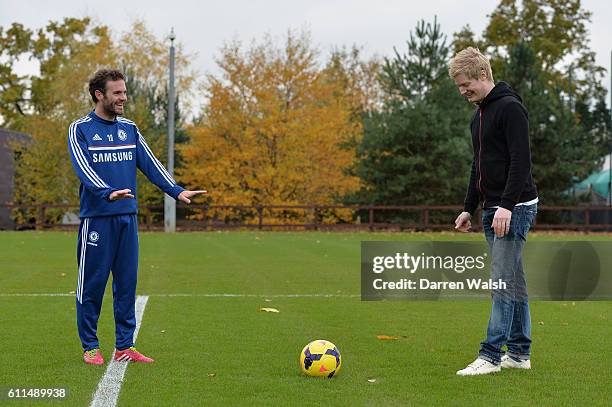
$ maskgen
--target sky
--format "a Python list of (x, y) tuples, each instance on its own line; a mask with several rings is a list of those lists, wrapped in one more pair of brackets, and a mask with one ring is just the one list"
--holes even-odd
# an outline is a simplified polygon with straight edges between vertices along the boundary
[[(142, 0), (111, 2), (84, 0), (0, 0), (0, 26), (7, 27), (13, 22), (19, 22), (29, 28), (41, 28), (50, 20), (58, 21), (66, 17), (93, 17), (98, 22), (109, 26), (114, 33), (128, 32), (134, 20), (142, 19), (158, 38), (165, 38), (173, 27), (178, 40), (189, 54), (194, 54), (193, 67), (203, 78), (206, 73), (218, 74), (214, 59), (224, 43), (236, 39), (248, 43), (253, 39), (261, 39), (266, 33), (281, 41), (289, 30), (309, 29), (314, 44), (325, 56), (335, 47), (356, 45), (362, 48), (365, 56), (391, 56), (395, 46), (401, 51), (406, 50), (405, 41), (419, 20), (432, 21), (435, 15), (450, 42), (453, 33), (468, 24), (479, 37), (488, 22), (488, 16), (498, 4), (499, 0), (437, 0), (421, 1), (399, 0), (232, 0), (176, 0), (172, 1)], [(597, 53), (597, 64), (609, 70), (612, 46), (612, 8), (607, 0), (582, 0), (583, 7), (593, 13), (589, 27), (592, 49)], [(36, 69), (26, 62), (19, 65), (20, 73), (31, 73)], [(610, 90), (610, 75), (606, 74), (604, 85)]]

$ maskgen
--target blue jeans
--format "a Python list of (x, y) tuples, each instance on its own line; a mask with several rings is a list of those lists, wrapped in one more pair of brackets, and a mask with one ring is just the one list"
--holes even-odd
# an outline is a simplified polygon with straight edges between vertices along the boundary
[(497, 208), (484, 208), (483, 213), (483, 226), (486, 239), (489, 246), (491, 259), (491, 279), (495, 282), (500, 280), (506, 283), (505, 287), (492, 290), (492, 307), (487, 332), (487, 338), (481, 344), (479, 356), (495, 364), (499, 364), (504, 352), (502, 348), (505, 344), (508, 350), (507, 355), (518, 360), (526, 360), (530, 358), (531, 336), (531, 324), (527, 289), (522, 261), (522, 251), (530, 228), (534, 223), (537, 211), (537, 204), (517, 206), (513, 209), (509, 231), (503, 238), (497, 238), (491, 224)]

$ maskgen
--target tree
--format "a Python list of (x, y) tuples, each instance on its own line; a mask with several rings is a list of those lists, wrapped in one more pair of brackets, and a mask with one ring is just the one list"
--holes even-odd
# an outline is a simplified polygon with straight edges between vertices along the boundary
[[(124, 32), (115, 46), (120, 56), (121, 64), (132, 77), (136, 78), (145, 86), (149, 88), (160, 102), (167, 100), (167, 96), (168, 82), (168, 42), (166, 38), (160, 39), (153, 34), (142, 20), (135, 20), (131, 26), (130, 31)], [(193, 55), (187, 53), (180, 42), (175, 47), (175, 85), (177, 92), (181, 94), (181, 110), (186, 111), (190, 110), (192, 98), (194, 94), (194, 86), (196, 82), (196, 74), (192, 68), (191, 62)], [(152, 107), (153, 110), (159, 107)]]
[[(538, 193), (543, 202), (552, 203), (561, 203), (569, 198), (564, 192), (568, 190), (576, 180), (585, 178), (601, 164), (601, 148), (606, 139), (596, 129), (595, 122), (581, 121), (564, 99), (560, 98), (557, 92), (550, 88), (534, 51), (523, 41), (510, 48), (509, 58), (498, 74), (505, 80), (523, 97), (525, 106), (529, 112), (530, 134), (533, 167), (532, 171), (538, 188)], [(593, 117), (586, 108), (587, 120)]]
[(359, 162), (354, 172), (362, 181), (363, 187), (355, 194), (348, 197), (348, 202), (367, 204), (405, 205), (412, 204), (456, 204), (464, 199), (471, 158), (468, 125), (470, 109), (458, 93), (447, 73), (449, 48), (438, 24), (435, 19), (433, 23), (419, 22), (407, 43), (407, 52), (403, 54), (396, 50), (393, 59), (385, 58), (382, 77), (383, 85), (387, 97), (382, 109), (372, 109), (364, 115), (364, 138), (357, 151)]
[[(162, 164), (167, 165), (168, 93), (168, 48), (164, 41), (157, 38), (148, 29), (143, 21), (134, 21), (130, 31), (122, 35), (117, 45), (118, 52), (122, 57), (122, 69), (127, 78), (126, 84), (129, 98), (125, 115), (137, 124), (147, 143)], [(190, 57), (179, 43), (175, 54), (177, 101), (175, 108), (175, 144), (179, 146), (187, 141), (186, 125), (183, 111), (188, 110), (196, 75), (191, 69)], [(137, 172), (138, 199), (141, 206), (163, 206), (163, 195), (156, 186), (150, 183), (142, 173)], [(175, 149), (175, 169), (183, 165), (179, 149)]]
[(5, 30), (0, 26), (0, 125), (8, 127), (18, 118), (25, 114), (28, 88), (27, 77), (23, 75), (19, 75), (14, 71), (14, 67), (21, 55), (28, 52), (30, 47), (32, 32), (19, 23), (13, 23), (9, 29)]
[[(210, 203), (226, 205), (265, 205), (332, 204), (338, 197), (357, 189), (358, 179), (345, 173), (345, 168), (351, 164), (354, 154), (341, 146), (355, 137), (356, 128), (351, 119), (351, 101), (346, 99), (343, 87), (318, 67), (317, 50), (312, 47), (308, 35), (289, 32), (282, 47), (276, 46), (269, 37), (259, 44), (255, 43), (246, 49), (237, 41), (223, 47), (217, 63), (222, 72), (221, 77), (209, 76), (205, 88), (208, 98), (201, 120), (189, 130), (190, 142), (182, 151), (188, 171), (180, 171), (181, 179), (189, 186), (199, 186), (204, 182), (211, 192)], [(288, 221), (301, 215), (293, 210), (277, 215), (278, 221)], [(221, 216), (228, 218), (237, 217), (248, 220), (249, 216), (224, 212)]]
[(472, 30), (469, 24), (465, 26), (459, 31), (453, 34), (453, 43), (452, 41), (453, 55), (468, 47), (475, 47), (479, 49), (486, 50), (486, 44), (481, 40), (477, 39), (475, 34)]
[(357, 122), (361, 122), (361, 116), (363, 112), (380, 107), (384, 95), (379, 78), (381, 73), (381, 64), (378, 57), (374, 56), (368, 60), (363, 59), (361, 53), (361, 49), (355, 46), (349, 49), (345, 47), (337, 48), (333, 50), (323, 72), (329, 81), (339, 84), (343, 92), (343, 96), (348, 98), (349, 102), (352, 107), (353, 115)]
[(568, 62), (572, 64), (575, 77), (573, 92), (577, 95), (577, 99), (601, 98), (606, 93), (601, 82), (605, 69), (595, 64), (595, 54), (589, 47), (589, 41), (587, 25), (590, 21), (591, 13), (581, 7), (581, 0), (501, 0), (498, 6), (491, 15), (489, 23), (483, 34), (483, 41), (487, 46), (486, 50), (492, 57), (494, 72), (502, 65), (509, 48), (521, 42), (525, 43), (532, 49), (546, 79), (553, 82), (559, 89), (565, 89), (567, 82)]
[[(70, 122), (84, 115), (83, 108), (90, 103), (86, 87), (88, 78), (97, 67), (98, 61), (103, 61), (109, 53), (110, 39), (107, 28), (92, 26), (89, 19), (76, 19), (66, 18), (62, 23), (52, 22), (29, 37), (29, 44), (21, 49), (40, 64), (40, 74), (29, 77), (23, 82), (29, 97), (21, 100), (21, 113), (9, 115), (11, 128), (31, 135), (31, 142), (24, 146), (16, 146), (19, 159), (15, 164), (15, 180), (14, 201), (20, 204), (78, 204), (78, 183), (70, 162), (67, 151), (67, 130)], [(61, 209), (47, 211), (47, 221), (58, 222), (65, 211)], [(31, 217), (26, 213), (18, 213), (16, 217)]]
[[(357, 157), (354, 153), (361, 142), (363, 137), (363, 116), (366, 111), (380, 108), (385, 96), (380, 79), (382, 66), (379, 58), (375, 56), (367, 60), (363, 59), (360, 48), (354, 46), (348, 50), (346, 47), (334, 48), (322, 72), (323, 80), (339, 85), (338, 96), (347, 101), (350, 111), (349, 122), (353, 128), (351, 132), (351, 138), (340, 146), (343, 150), (348, 151), (354, 156), (353, 161), (343, 172), (347, 175), (354, 176), (353, 169), (357, 164)], [(319, 213), (332, 217), (341, 210), (330, 211), (319, 210)], [(342, 210), (346, 219), (353, 214), (351, 210)], [(345, 197), (337, 196), (336, 201), (340, 202)]]

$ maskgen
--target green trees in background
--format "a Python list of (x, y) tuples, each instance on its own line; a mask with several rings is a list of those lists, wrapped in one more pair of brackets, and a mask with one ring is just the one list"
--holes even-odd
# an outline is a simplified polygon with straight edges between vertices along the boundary
[(583, 9), (580, 0), (502, 0), (490, 16), (489, 23), (479, 40), (468, 26), (454, 35), (455, 52), (469, 45), (476, 45), (490, 57), (495, 79), (507, 81), (523, 98), (529, 113), (533, 168), (533, 173), (543, 204), (568, 203), (572, 198), (565, 192), (578, 180), (583, 179), (601, 165), (602, 158), (608, 151), (610, 136), (610, 116), (604, 99), (606, 92), (602, 83), (603, 67), (596, 65), (594, 52), (589, 48), (588, 25), (591, 13)]
[[(582, 9), (578, 0), (515, 1), (502, 0), (492, 15), (481, 39), (477, 39), (468, 25), (454, 35), (453, 47), (456, 52), (468, 46), (476, 46), (490, 56), (495, 79), (506, 81), (521, 94), (529, 111), (534, 176), (543, 202), (549, 204), (569, 202), (571, 198), (566, 192), (576, 180), (585, 178), (600, 165), (610, 139), (609, 111), (603, 98), (606, 92), (600, 80), (604, 69), (594, 63), (594, 53), (589, 47), (587, 25), (591, 14)], [(461, 204), (466, 189), (469, 146), (468, 125), (472, 108), (460, 98), (446, 74), (446, 67), (451, 54), (435, 20), (432, 24), (419, 23), (410, 37), (407, 54), (386, 58), (381, 78), (386, 94), (382, 109), (371, 109), (364, 117), (364, 137), (357, 149), (358, 162), (354, 170), (363, 182), (359, 192), (348, 197), (348, 202), (376, 204)]]
[(548, 204), (565, 202), (569, 197), (563, 192), (569, 188), (576, 179), (584, 179), (601, 164), (602, 150), (602, 142), (605, 142), (605, 132), (590, 132), (592, 124), (583, 122), (563, 98), (549, 86), (535, 53), (526, 43), (521, 42), (511, 46), (509, 56), (499, 70), (499, 76), (510, 83), (523, 98), (529, 112), (530, 130), (530, 138), (532, 149), (533, 172), (542, 201)]
[(502, 0), (490, 16), (489, 23), (483, 34), (483, 41), (492, 57), (494, 68), (498, 68), (507, 57), (508, 49), (520, 43), (526, 43), (532, 50), (546, 80), (552, 82), (554, 87), (567, 91), (568, 81), (568, 64), (573, 65), (574, 77), (572, 86), (576, 99), (599, 99), (606, 93), (601, 81), (605, 68), (596, 65), (594, 52), (590, 49), (587, 25), (590, 21), (591, 13), (581, 7), (581, 0)]
[(468, 122), (472, 108), (463, 101), (447, 73), (450, 50), (436, 20), (432, 23), (419, 22), (410, 36), (405, 54), (395, 50), (395, 57), (385, 58), (381, 78), (385, 95), (383, 107), (371, 109), (363, 115), (364, 129), (363, 141), (356, 147), (358, 160), (354, 172), (362, 180), (362, 187), (357, 193), (348, 197), (348, 201), (369, 204), (405, 205), (410, 204), (455, 204), (463, 201), (471, 159), (471, 152)]

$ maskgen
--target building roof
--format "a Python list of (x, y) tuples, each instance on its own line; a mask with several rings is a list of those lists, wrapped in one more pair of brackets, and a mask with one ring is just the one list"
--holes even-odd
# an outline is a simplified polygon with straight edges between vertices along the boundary
[(31, 136), (25, 133), (18, 132), (8, 129), (0, 127), (0, 143), (2, 143), (2, 147), (9, 148), (11, 147), (4, 141), (8, 140), (12, 140), (20, 142), (22, 141), (25, 142), (30, 140)]

